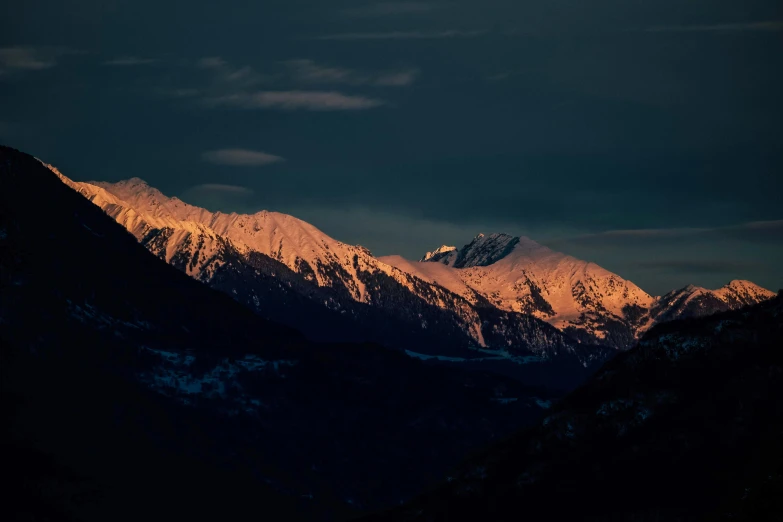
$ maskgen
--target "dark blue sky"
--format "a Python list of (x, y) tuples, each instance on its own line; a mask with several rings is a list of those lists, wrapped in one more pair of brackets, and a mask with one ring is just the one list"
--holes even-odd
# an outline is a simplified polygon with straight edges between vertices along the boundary
[(598, 262), (655, 294), (689, 283), (715, 287), (739, 277), (776, 289), (783, 287), (783, 4), (776, 0), (607, 0), (366, 2), (305, 0), (227, 1), (26, 0), (5, 5), (0, 20), (0, 141), (52, 162), (73, 179), (113, 181), (138, 175), (168, 194), (214, 209), (245, 212), (265, 209), (295, 214), (345, 242), (364, 244), (378, 255), (397, 253), (413, 258), (444, 243), (461, 246), (477, 233), (499, 231), (528, 236), (573, 255)]

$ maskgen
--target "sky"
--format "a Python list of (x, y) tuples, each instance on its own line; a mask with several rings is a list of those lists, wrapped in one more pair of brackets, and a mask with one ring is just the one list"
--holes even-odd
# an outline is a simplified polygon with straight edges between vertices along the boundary
[(0, 141), (52, 163), (71, 179), (114, 181), (138, 176), (167, 194), (216, 211), (254, 212), (264, 209), (294, 214), (344, 242), (366, 246), (376, 255), (398, 254), (415, 259), (443, 244), (463, 246), (479, 232), (521, 234), (561, 251), (601, 264), (657, 296), (690, 283), (716, 288), (733, 279), (748, 279), (773, 290), (783, 288), (783, 6), (779, 0), (450, 0), (381, 2), (346, 0), (185, 1), (179, 0), (27, 0), (5, 4), (0, 22)]

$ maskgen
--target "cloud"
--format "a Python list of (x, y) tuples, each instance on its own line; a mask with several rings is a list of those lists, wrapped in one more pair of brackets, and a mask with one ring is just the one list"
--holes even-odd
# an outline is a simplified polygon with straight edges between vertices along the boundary
[(311, 110), (316, 111), (363, 110), (380, 106), (385, 103), (381, 100), (360, 96), (347, 95), (334, 91), (306, 91), (292, 90), (290, 91), (261, 91), (250, 93), (238, 93), (207, 99), (206, 104), (213, 106), (228, 106), (249, 109)]
[(143, 65), (156, 63), (160, 60), (148, 58), (142, 58), (131, 56), (121, 57), (110, 60), (104, 62), (104, 65), (113, 66), (130, 66)]
[(418, 71), (414, 70), (408, 70), (395, 73), (391, 73), (380, 76), (375, 80), (375, 84), (381, 86), (406, 86), (413, 83), (418, 75)]
[(260, 74), (251, 67), (247, 66), (239, 67), (231, 66), (227, 61), (220, 57), (204, 57), (196, 63), (198, 68), (208, 71), (210, 75), (211, 86), (207, 88), (219, 93), (233, 92), (242, 89), (247, 89), (270, 80), (274, 77)]
[(547, 244), (585, 244), (609, 246), (613, 245), (622, 246), (632, 242), (652, 242), (660, 240), (679, 240), (692, 241), (698, 239), (706, 239), (720, 237), (729, 238), (746, 242), (773, 243), (783, 241), (783, 220), (771, 220), (767, 221), (756, 221), (721, 227), (703, 228), (677, 228), (643, 229), (611, 230), (598, 233), (582, 235), (551, 241)]
[(651, 32), (726, 32), (749, 31), (776, 31), (783, 30), (783, 21), (765, 21), (763, 22), (726, 24), (703, 25), (667, 26), (657, 26), (648, 28), (646, 31)]
[(363, 40), (409, 40), (432, 39), (465, 38), (476, 37), (485, 33), (478, 31), (447, 30), (445, 31), (404, 31), (361, 33), (343, 33), (319, 36), (315, 37), (316, 40), (340, 40), (344, 41)]
[(42, 46), (43, 47), (23, 46), (11, 46), (9, 47), (0, 47), (0, 76), (14, 74), (19, 74), (32, 71), (40, 71), (52, 68), (56, 66), (60, 57), (67, 55), (84, 54), (84, 52), (64, 47)]
[(414, 82), (418, 72), (412, 69), (372, 74), (355, 71), (350, 69), (316, 64), (311, 60), (301, 59), (286, 62), (292, 76), (295, 81), (307, 83), (365, 85), (388, 86), (407, 86)]
[(201, 155), (204, 160), (217, 165), (244, 166), (260, 166), (283, 162), (285, 158), (263, 152), (243, 149), (221, 149), (206, 152)]
[(318, 65), (311, 60), (291, 60), (286, 63), (295, 78), (301, 81), (317, 83), (352, 83), (356, 81), (356, 73), (348, 69)]
[(340, 12), (344, 15), (351, 17), (380, 17), (392, 15), (418, 14), (434, 10), (436, 6), (430, 3), (416, 2), (381, 2), (360, 7), (344, 9)]
[(209, 69), (220, 68), (226, 66), (227, 62), (220, 57), (205, 57), (200, 59), (198, 63), (198, 67)]
[[(262, 74), (247, 66), (236, 68), (220, 57), (206, 57), (198, 61), (196, 65), (208, 73), (206, 81), (197, 88), (168, 88), (160, 91), (171, 97), (194, 97), (205, 107), (230, 107), (244, 109), (260, 109), (326, 111), (366, 110), (387, 104), (384, 100), (363, 95), (351, 94), (319, 88), (334, 85), (399, 87), (409, 85), (415, 81), (419, 71), (410, 69), (375, 72), (363, 72), (335, 66), (318, 64), (311, 60), (303, 59), (281, 62), (285, 69), (269, 74)], [(259, 88), (259, 84), (264, 84), (264, 88)]]
[(6, 47), (0, 49), (0, 67), (10, 69), (35, 70), (41, 70), (50, 68), (56, 66), (55, 53), (54, 53), (31, 47)]

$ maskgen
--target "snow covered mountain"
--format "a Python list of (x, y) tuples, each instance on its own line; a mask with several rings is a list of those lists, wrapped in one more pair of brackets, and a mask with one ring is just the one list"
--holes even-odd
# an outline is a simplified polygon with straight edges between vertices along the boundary
[(705, 316), (720, 312), (731, 310), (744, 306), (758, 303), (772, 298), (776, 294), (749, 281), (739, 280), (734, 280), (717, 290), (711, 290), (692, 285), (670, 292), (656, 300), (651, 309), (651, 316), (658, 322), (662, 322), (679, 319)]
[(515, 237), (505, 234), (479, 235), (461, 249), (445, 246), (425, 255), (420, 263), (413, 263), (394, 256), (382, 260), (428, 281), (439, 284), (469, 299), (481, 296), (500, 309), (533, 315), (585, 341), (623, 347), (632, 344), (636, 332), (643, 324), (643, 316), (656, 300), (631, 282), (596, 265), (550, 249), (526, 237)]
[(371, 341), (410, 351), (412, 356), (437, 357), (440, 362), (500, 371), (529, 382), (570, 388), (611, 355), (612, 349), (596, 346), (584, 346), (545, 322), (526, 314), (498, 309), (481, 296), (466, 292), (464, 296), (375, 258), (366, 248), (345, 244), (326, 235), (312, 225), (288, 215), (265, 211), (250, 215), (211, 212), (167, 196), (137, 178), (116, 183), (74, 182), (51, 166), (47, 165), (64, 183), (81, 193), (134, 235), (152, 253), (196, 279), (231, 295), (267, 318), (292, 326), (317, 340)]
[[(395, 255), (377, 258), (366, 248), (339, 242), (308, 223), (286, 214), (264, 211), (251, 215), (216, 213), (186, 203), (175, 197), (168, 197), (138, 178), (113, 183), (72, 181), (48, 164), (61, 180), (84, 195), (132, 233), (151, 252), (195, 278), (229, 294), (266, 317), (296, 327), (312, 337), (330, 340), (367, 340), (448, 357), (476, 357), (476, 349), (491, 350), (496, 357), (534, 353), (549, 358), (566, 354), (575, 355), (583, 366), (595, 363), (604, 356), (588, 350), (586, 345), (628, 348), (653, 324), (675, 318), (707, 314), (758, 302), (775, 295), (749, 282), (735, 282), (716, 292), (689, 287), (656, 299), (631, 282), (599, 266), (550, 249), (530, 239), (503, 234), (479, 235), (461, 249), (444, 245), (414, 263)], [(435, 346), (450, 346), (448, 353), (430, 351)]]
[(258, 520), (260, 512), (269, 520), (322, 522), (349, 519), (359, 510), (372, 510), (398, 504), (436, 481), (467, 454), (532, 422), (559, 396), (500, 375), (434, 367), (397, 351), (367, 343), (313, 343), (295, 330), (267, 321), (225, 294), (212, 289), (158, 259), (100, 209), (63, 184), (31, 156), (0, 146), (0, 331), (0, 388), (2, 392), (3, 429), (0, 455), (5, 473), (15, 478), (3, 499), (4, 520), (110, 520), (121, 522), (154, 519)]
[(441, 285), (470, 300), (482, 297), (500, 309), (531, 314), (546, 321), (583, 342), (603, 344), (620, 348), (629, 347), (643, 332), (656, 323), (684, 317), (702, 316), (760, 302), (776, 295), (748, 281), (735, 281), (716, 291), (690, 286), (670, 293), (660, 298), (651, 296), (634, 284), (599, 266), (552, 250), (526, 237), (515, 237), (505, 234), (479, 235), (461, 249), (444, 245), (432, 252), (427, 252), (418, 264), (395, 256), (380, 258), (385, 262), (432, 283)]

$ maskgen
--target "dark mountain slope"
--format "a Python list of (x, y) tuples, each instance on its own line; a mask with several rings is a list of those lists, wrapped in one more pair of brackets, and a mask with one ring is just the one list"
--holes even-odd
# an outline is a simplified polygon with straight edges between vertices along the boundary
[(637, 347), (607, 363), (595, 377), (556, 406), (540, 424), (477, 455), (460, 468), (447, 483), (402, 508), (364, 520), (462, 521), (558, 520), (621, 521), (781, 520), (783, 514), (783, 293), (766, 303), (709, 317), (664, 323), (651, 330)]
[(495, 375), (426, 365), (406, 355), (367, 344), (316, 344), (293, 331), (262, 319), (226, 295), (210, 289), (151, 255), (123, 228), (63, 183), (33, 157), (0, 147), (0, 345), (3, 409), (9, 422), (3, 429), (5, 470), (13, 480), (11, 519), (20, 519), (25, 512), (55, 520), (136, 520), (149, 517), (296, 520), (334, 519), (351, 510), (395, 505), (438, 479), (464, 455), (537, 419), (552, 396)]

